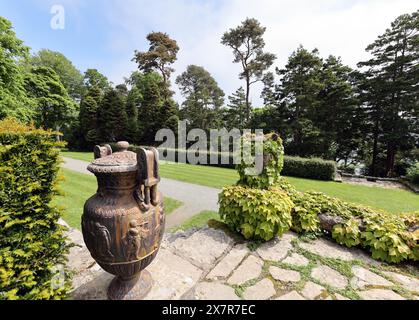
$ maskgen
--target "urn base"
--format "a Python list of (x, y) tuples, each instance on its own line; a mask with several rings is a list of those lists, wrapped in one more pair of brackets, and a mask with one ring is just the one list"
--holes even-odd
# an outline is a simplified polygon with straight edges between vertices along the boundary
[(116, 276), (111, 282), (108, 288), (107, 296), (111, 300), (140, 300), (144, 298), (149, 292), (152, 288), (153, 282), (151, 275), (148, 271), (144, 269), (140, 273), (140, 274), (128, 279), (124, 279), (120, 276)]

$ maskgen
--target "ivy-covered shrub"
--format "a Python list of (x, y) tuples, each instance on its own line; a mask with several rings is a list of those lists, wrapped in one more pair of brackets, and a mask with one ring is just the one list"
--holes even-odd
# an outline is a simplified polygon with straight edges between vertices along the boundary
[[(373, 258), (389, 262), (398, 262), (408, 260), (419, 260), (419, 212), (396, 215), (350, 203), (331, 197), (319, 192), (299, 192), (280, 175), (283, 164), (283, 150), (281, 138), (274, 134), (265, 136), (246, 136), (241, 140), (263, 139), (263, 169), (259, 175), (249, 175), (246, 171), (250, 166), (244, 162), (237, 166), (240, 177), (239, 182), (234, 186), (225, 187), (219, 195), (220, 208), (219, 212), (221, 217), (231, 229), (240, 233), (246, 238), (259, 239), (267, 241), (276, 235), (280, 235), (290, 228), (299, 233), (309, 233), (318, 235), (322, 232), (332, 235), (336, 242), (348, 247), (361, 246), (370, 251)], [(326, 162), (318, 160), (315, 166), (301, 158), (294, 161), (294, 170), (301, 170), (300, 177), (305, 169), (312, 170), (318, 179), (331, 179), (334, 175), (336, 168), (334, 162)], [(246, 156), (255, 155), (253, 146)]]
[(332, 236), (337, 243), (350, 247), (359, 245), (370, 251), (374, 259), (390, 262), (400, 262), (406, 260), (419, 260), (419, 212), (407, 213), (399, 215), (392, 214), (367, 207), (353, 204), (326, 195), (319, 192), (310, 192), (302, 193), (288, 188), (287, 192), (294, 204), (292, 211), (292, 230), (300, 233), (315, 232), (322, 230), (322, 226), (318, 215), (323, 215), (339, 217), (342, 222), (334, 224), (332, 231)]
[(246, 187), (238, 185), (224, 187), (219, 195), (219, 201), (220, 205), (219, 214), (224, 221), (231, 229), (240, 233), (247, 239), (259, 239), (267, 241), (276, 235), (281, 236), (283, 232), (289, 230), (291, 223), (291, 210), (294, 205), (285, 192), (277, 188), (269, 189), (259, 189)]
[(0, 120), (0, 293), (0, 299), (57, 299), (64, 298), (70, 286), (70, 276), (64, 266), (66, 262), (65, 255), (68, 251), (69, 247), (63, 232), (65, 228), (59, 224), (60, 212), (57, 208), (51, 205), (52, 198), (56, 193), (57, 174), (59, 169), (59, 149), (60, 143), (55, 142), (55, 133), (34, 128), (33, 126), (25, 126), (12, 119)]
[(322, 180), (334, 180), (336, 172), (336, 164), (334, 161), (319, 159), (321, 158), (306, 158), (286, 156), (284, 158), (284, 164), (282, 172), (283, 175), (288, 176), (300, 177), (304, 178)]
[[(268, 188), (275, 185), (280, 181), (281, 177), (280, 175), (283, 165), (284, 150), (281, 137), (274, 133), (263, 135), (257, 135), (251, 134), (243, 136), (241, 141), (242, 153), (241, 163), (236, 166), (239, 176), (238, 184), (254, 188)], [(260, 153), (259, 160), (254, 156)], [(263, 147), (258, 150), (258, 145)]]
[(419, 185), (419, 162), (415, 162), (412, 166), (407, 169), (407, 179), (413, 183)]

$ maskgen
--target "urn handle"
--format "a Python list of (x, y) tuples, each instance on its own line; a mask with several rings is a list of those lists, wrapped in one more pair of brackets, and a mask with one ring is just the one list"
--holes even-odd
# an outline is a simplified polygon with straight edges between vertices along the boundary
[(160, 180), (158, 172), (158, 158), (159, 160), (158, 152), (156, 148), (151, 147), (149, 148), (139, 148), (137, 153), (138, 171), (138, 187), (136, 191), (136, 197), (140, 207), (142, 211), (148, 211), (150, 203), (154, 206), (158, 205), (159, 201), (157, 191), (157, 186)]
[(96, 159), (104, 157), (112, 154), (112, 149), (110, 145), (109, 144), (106, 144), (102, 145), (95, 145), (94, 150), (94, 159)]

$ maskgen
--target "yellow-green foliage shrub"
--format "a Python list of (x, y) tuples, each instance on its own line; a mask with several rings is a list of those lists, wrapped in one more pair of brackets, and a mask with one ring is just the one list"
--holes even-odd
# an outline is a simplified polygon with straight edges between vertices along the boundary
[[(242, 156), (241, 163), (236, 166), (239, 176), (238, 184), (254, 188), (260, 188), (265, 189), (278, 184), (281, 178), (280, 173), (283, 167), (284, 151), (282, 140), (277, 134), (273, 133), (262, 136), (250, 135), (243, 136), (241, 140), (242, 152)], [(262, 171), (255, 174), (249, 173), (255, 165), (251, 163), (255, 158), (256, 152), (261, 152), (256, 148), (257, 144), (262, 144), (263, 156), (263, 160), (259, 162), (263, 163)]]
[[(398, 262), (408, 260), (419, 261), (419, 212), (396, 215), (363, 206), (353, 204), (331, 197), (319, 192), (299, 192), (280, 175), (284, 163), (282, 141), (276, 134), (271, 134), (261, 137), (250, 135), (243, 137), (241, 142), (263, 138), (264, 163), (262, 172), (258, 175), (250, 175), (245, 171), (251, 166), (243, 162), (237, 166), (240, 178), (237, 185), (225, 187), (219, 195), (220, 213), (221, 217), (231, 229), (240, 233), (249, 239), (261, 239), (267, 241), (276, 235), (280, 235), (290, 228), (299, 233), (310, 233), (318, 235), (323, 231), (321, 217), (326, 216), (334, 216), (338, 218), (331, 229), (331, 234), (337, 243), (350, 247), (357, 246), (363, 247), (371, 252), (373, 258), (389, 262)], [(254, 145), (245, 156), (254, 155)], [(334, 172), (333, 166), (329, 164), (329, 173)]]
[[(57, 223), (61, 212), (55, 207), (51, 205), (52, 198), (56, 193), (57, 174), (59, 169), (59, 151), (56, 147), (61, 145), (55, 141), (55, 133), (37, 129), (31, 126), (25, 126), (12, 119), (0, 120), (0, 293), (0, 299), (59, 299), (65, 297), (70, 285), (70, 278), (66, 269), (57, 267), (65, 264), (65, 255), (68, 251), (69, 247), (64, 236), (64, 227)], [(59, 272), (64, 277), (58, 277)]]
[(334, 225), (332, 231), (332, 236), (335, 241), (340, 244), (349, 247), (360, 245), (371, 252), (373, 258), (388, 262), (400, 262), (406, 260), (419, 260), (419, 229), (409, 230), (415, 226), (418, 227), (419, 223), (418, 213), (407, 213), (399, 215), (392, 214), (375, 209), (349, 203), (336, 198), (331, 197), (319, 192), (309, 192), (303, 193), (292, 190), (287, 192), (295, 205), (292, 210), (292, 229), (297, 232), (311, 232), (319, 231), (321, 228), (318, 215), (323, 214), (342, 218), (343, 222)]
[(247, 239), (261, 239), (266, 241), (271, 239), (276, 235), (281, 236), (283, 232), (289, 230), (291, 223), (291, 210), (293, 206), (292, 202), (285, 192), (279, 189), (259, 189), (246, 187), (237, 185), (224, 187), (222, 191), (219, 195), (219, 200), (220, 206), (219, 213), (221, 217), (230, 228), (240, 233)]

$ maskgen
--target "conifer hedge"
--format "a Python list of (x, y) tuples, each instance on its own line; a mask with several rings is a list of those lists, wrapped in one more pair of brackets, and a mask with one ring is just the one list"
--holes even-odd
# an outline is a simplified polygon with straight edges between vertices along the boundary
[(23, 125), (13, 119), (0, 120), (0, 299), (58, 299), (65, 298), (70, 286), (70, 280), (69, 273), (65, 267), (66, 261), (65, 257), (70, 247), (64, 235), (65, 228), (58, 223), (61, 214), (59, 209), (51, 205), (51, 200), (57, 192), (57, 181), (59, 166), (59, 148), (62, 144), (55, 141), (57, 133), (38, 129), (33, 126)]

